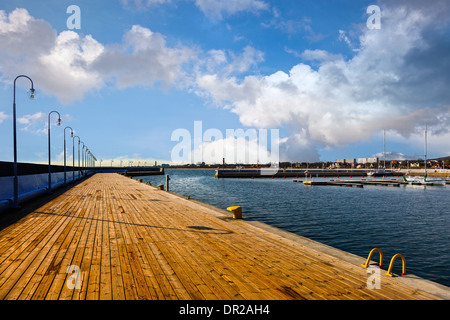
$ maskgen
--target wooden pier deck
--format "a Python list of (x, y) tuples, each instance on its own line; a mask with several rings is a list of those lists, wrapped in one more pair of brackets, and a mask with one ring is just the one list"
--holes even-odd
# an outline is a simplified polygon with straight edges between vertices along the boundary
[[(230, 213), (178, 196), (115, 173), (103, 173), (92, 176), (0, 232), (0, 299), (59, 299), (86, 300), (117, 299), (124, 300), (145, 299), (166, 300), (170, 299), (219, 300), (241, 299), (264, 300), (309, 299), (348, 299), (353, 300), (380, 299), (442, 299), (442, 295), (437, 295), (424, 288), (401, 282), (407, 277), (390, 278), (381, 273), (380, 289), (369, 289), (367, 285), (368, 273), (359, 264), (365, 260), (312, 241), (256, 222), (232, 219)], [(69, 266), (80, 272), (68, 273)], [(78, 281), (72, 281), (79, 274)]]

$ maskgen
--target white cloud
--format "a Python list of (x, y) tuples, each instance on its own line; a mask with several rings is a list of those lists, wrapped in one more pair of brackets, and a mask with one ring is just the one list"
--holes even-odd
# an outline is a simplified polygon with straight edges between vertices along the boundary
[(46, 118), (45, 117), (44, 113), (40, 112), (38, 112), (31, 115), (24, 115), (23, 117), (19, 117), (16, 121), (20, 124), (27, 125), (27, 126), (36, 121), (42, 121)]
[[(278, 147), (271, 137), (270, 130), (262, 131), (255, 131), (254, 137), (250, 134), (247, 136), (229, 136), (211, 141), (205, 141), (198, 147), (186, 156), (192, 163), (203, 162), (211, 164), (222, 164), (222, 159), (225, 158), (226, 162), (230, 163), (249, 164), (267, 164), (273, 161), (289, 161), (294, 158), (297, 161), (316, 161), (319, 155), (310, 142), (303, 138), (301, 134), (297, 134), (290, 137), (280, 139)], [(252, 131), (252, 129), (248, 129), (247, 133)]]
[[(450, 113), (450, 94), (447, 87), (450, 79), (450, 42), (448, 36), (448, 21), (442, 19), (436, 24), (436, 16), (441, 16), (443, 12), (428, 10), (425, 15), (419, 9), (399, 7), (383, 7), (381, 30), (363, 29), (353, 58), (346, 60), (322, 50), (307, 50), (300, 54), (306, 60), (320, 61), (319, 67), (315, 70), (303, 63), (293, 66), (289, 72), (280, 71), (267, 75), (248, 75), (241, 79), (217, 74), (203, 74), (197, 78), (197, 84), (202, 94), (208, 96), (217, 104), (228, 108), (237, 115), (244, 126), (263, 128), (284, 127), (290, 130), (291, 149), (305, 149), (300, 143), (306, 140), (307, 146), (324, 147), (342, 146), (370, 138), (373, 133), (387, 129), (395, 130), (406, 138), (426, 123), (441, 135), (448, 132)], [(341, 32), (336, 36), (352, 45), (345, 32)], [(318, 157), (316, 149), (311, 147), (310, 154)]]
[(227, 53), (223, 50), (217, 50), (213, 49), (208, 51), (207, 54), (204, 65), (206, 67), (206, 71), (209, 72), (215, 72), (217, 68), (226, 64), (227, 64), (228, 60)]
[[(33, 134), (40, 135), (42, 134), (47, 135), (48, 131), (48, 113), (40, 112), (36, 112), (36, 113), (24, 115), (17, 118), (17, 123), (19, 128), (23, 131), (27, 131)], [(57, 126), (57, 122), (58, 118), (57, 114), (52, 113), (50, 120), (50, 124), (52, 128)], [(63, 114), (61, 117), (61, 127), (66, 122), (72, 120), (72, 116), (69, 114)]]
[(268, 22), (264, 22), (260, 25), (266, 28), (273, 28), (282, 32), (290, 36), (297, 34), (302, 33), (307, 40), (311, 42), (317, 42), (325, 38), (325, 35), (318, 33), (314, 31), (311, 25), (313, 21), (308, 17), (304, 17), (295, 20), (291, 19), (286, 19), (282, 17), (280, 10), (275, 7), (272, 10), (273, 18)]
[(26, 74), (32, 78), (38, 90), (50, 94), (56, 95), (62, 103), (68, 103), (82, 98), (85, 93), (92, 89), (101, 87), (102, 81), (99, 74), (94, 71), (90, 70), (90, 65), (103, 49), (101, 45), (89, 35), (82, 37), (72, 31), (64, 31), (57, 35), (56, 31), (45, 21), (35, 19), (24, 9), (16, 9), (7, 16), (4, 11), (0, 11), (0, 57), (2, 61), (0, 71), (3, 77), (12, 79), (26, 69)]
[(286, 161), (311, 162), (318, 161), (320, 156), (313, 143), (305, 136), (305, 132), (302, 132), (280, 139), (280, 150), (279, 150), (281, 162)]
[(2, 61), (0, 68), (1, 77), (11, 79), (26, 70), (27, 75), (31, 77), (37, 90), (57, 97), (61, 103), (68, 104), (83, 98), (85, 94), (92, 90), (98, 90), (109, 82), (113, 82), (120, 88), (135, 86), (151, 86), (159, 82), (167, 87), (173, 85), (185, 85), (189, 80), (182, 70), (182, 64), (194, 58), (194, 50), (187, 48), (171, 48), (167, 47), (163, 36), (146, 28), (136, 25), (126, 32), (123, 39), (123, 43), (105, 46), (97, 41), (90, 35), (83, 36), (73, 31), (64, 31), (58, 34), (47, 22), (35, 19), (24, 9), (17, 9), (7, 15), (4, 11), (0, 11), (0, 57)]
[(198, 94), (208, 98), (208, 95), (198, 88), (198, 83), (207, 81), (208, 77), (216, 77), (225, 79), (236, 76), (241, 76), (244, 74), (250, 74), (254, 72), (257, 72), (258, 64), (264, 60), (264, 53), (250, 46), (247, 46), (242, 49), (242, 52), (237, 53), (230, 50), (210, 50), (204, 53), (200, 52), (197, 53), (197, 59), (196, 59), (193, 67), (191, 88)]
[(36, 113), (29, 115), (25, 115), (21, 117), (17, 118), (17, 123), (23, 127), (19, 128), (24, 131), (30, 131), (35, 134), (41, 134), (46, 133), (46, 127), (45, 125), (47, 116), (42, 112), (36, 112)]
[(345, 42), (349, 48), (356, 52), (360, 50), (356, 48), (355, 48), (349, 37), (347, 35), (345, 31), (343, 30), (339, 30), (339, 35), (338, 40), (341, 41)]
[(316, 61), (330, 61), (334, 60), (343, 59), (343, 57), (339, 54), (332, 54), (324, 50), (317, 49), (315, 50), (310, 50), (308, 49), (299, 55), (302, 59), (309, 61), (307, 60)]
[(36, 69), (40, 69), (38, 75), (39, 85), (45, 92), (56, 91), (59, 99), (62, 103), (69, 103), (75, 100), (79, 100), (83, 98), (84, 94), (93, 89), (100, 89), (103, 85), (102, 75), (91, 68), (91, 64), (97, 59), (104, 50), (103, 46), (89, 35), (81, 37), (76, 33), (72, 31), (63, 31), (58, 36), (54, 46), (48, 54), (40, 55)]
[(7, 118), (9, 117), (5, 114), (6, 113), (0, 111), (0, 124)]
[(406, 155), (400, 152), (392, 151), (388, 152), (387, 151), (385, 155), (384, 152), (377, 153), (371, 156), (373, 157), (377, 157), (380, 161), (384, 161), (385, 158), (387, 160), (385, 161), (398, 160), (402, 161), (405, 160), (415, 160), (421, 158), (423, 158), (423, 155)]
[(228, 52), (231, 57), (231, 60), (224, 70), (225, 74), (229, 75), (236, 72), (240, 74), (249, 71), (252, 67), (256, 67), (260, 62), (264, 61), (264, 53), (250, 46), (246, 46), (243, 50), (242, 54), (237, 55), (232, 52)]
[[(321, 49), (307, 50), (299, 53), (290, 51), (302, 58), (304, 63), (297, 64), (288, 71), (279, 71), (262, 76), (255, 68), (264, 60), (264, 53), (249, 45), (239, 53), (218, 49), (205, 52), (193, 48), (168, 46), (163, 35), (137, 25), (126, 32), (121, 43), (103, 45), (89, 35), (83, 36), (71, 31), (57, 33), (47, 22), (32, 18), (25, 9), (17, 9), (8, 14), (0, 10), (0, 72), (3, 78), (13, 79), (21, 70), (28, 70), (38, 89), (55, 96), (63, 103), (69, 103), (84, 96), (87, 92), (101, 88), (111, 81), (120, 88), (135, 86), (152, 86), (161, 82), (165, 87), (175, 85), (188, 86), (198, 94), (237, 114), (243, 126), (261, 128), (285, 127), (290, 133), (280, 144), (281, 155), (297, 160), (300, 155), (314, 160), (319, 157), (316, 148), (339, 146), (370, 138), (374, 133), (388, 128), (407, 138), (426, 122), (439, 136), (447, 135), (450, 116), (450, 92), (447, 87), (450, 80), (450, 42), (448, 36), (448, 7), (442, 6), (443, 1), (436, 1), (428, 7), (415, 2), (407, 9), (393, 1), (382, 7), (381, 30), (362, 29), (357, 40), (344, 30), (336, 31), (336, 39), (347, 42), (354, 51), (354, 56), (347, 60), (340, 56)], [(253, 0), (230, 1), (196, 0), (196, 5), (210, 17), (217, 19), (244, 11), (258, 12), (268, 8), (266, 2)], [(144, 5), (157, 4), (165, 1), (138, 2)], [(305, 20), (303, 26), (305, 33), (311, 21)], [(281, 22), (281, 18), (274, 12), (275, 22)], [(23, 118), (24, 125), (33, 120)], [(316, 69), (310, 68), (309, 61), (313, 62)], [(0, 112), (0, 123), (6, 116)]]
[(249, 164), (253, 164), (257, 163), (264, 164), (270, 163), (276, 156), (276, 151), (272, 154), (270, 151), (270, 145), (266, 146), (259, 141), (257, 136), (255, 140), (248, 137), (237, 137), (232, 136), (223, 138), (211, 141), (206, 141), (186, 155), (185, 158), (191, 160), (186, 162), (194, 163), (203, 162), (210, 164), (222, 164), (223, 158), (229, 163)]
[(106, 79), (115, 80), (118, 87), (123, 88), (133, 86), (151, 86), (158, 82), (162, 82), (166, 87), (176, 84), (181, 84), (187, 79), (181, 67), (184, 62), (188, 61), (194, 57), (193, 51), (188, 48), (171, 48), (167, 47), (163, 36), (139, 25), (134, 25), (130, 30), (126, 32), (123, 43), (119, 46), (115, 45), (106, 48), (94, 63), (94, 69), (105, 77)]
[(24, 9), (17, 9), (7, 15), (4, 11), (0, 11), (0, 57), (5, 63), (0, 64), (0, 73), (2, 77), (12, 79), (24, 70), (33, 80), (38, 92), (56, 96), (62, 104), (68, 104), (81, 99), (90, 91), (100, 89), (111, 82), (119, 88), (137, 86), (152, 86), (161, 84), (166, 88), (173, 86), (185, 88), (195, 83), (195, 77), (198, 71), (202, 69), (213, 73), (217, 72), (226, 76), (248, 72), (264, 59), (263, 53), (250, 46), (245, 47), (239, 55), (231, 51), (219, 50), (211, 50), (205, 53), (197, 49), (182, 46), (172, 47), (167, 46), (164, 36), (140, 25), (135, 25), (125, 32), (122, 42), (104, 46), (90, 35), (83, 36), (73, 31), (64, 31), (58, 34), (47, 22), (35, 19)]

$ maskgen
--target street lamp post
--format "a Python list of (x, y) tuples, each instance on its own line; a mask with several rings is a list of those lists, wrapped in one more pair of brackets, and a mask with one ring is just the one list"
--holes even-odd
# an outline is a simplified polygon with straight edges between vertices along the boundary
[(35, 91), (32, 79), (25, 75), (19, 75), (14, 79), (13, 92), (13, 134), (14, 156), (14, 166), (13, 164), (14, 178), (13, 182), (14, 184), (14, 190), (13, 203), (12, 208), (19, 208), (18, 201), (18, 186), (17, 165), (17, 150), (16, 117), (16, 103), (15, 99), (16, 87), (16, 80), (21, 77), (28, 78), (31, 83), (30, 94), (30, 98), (34, 100)]
[[(84, 161), (84, 153), (86, 148), (87, 150), (87, 148), (84, 143), (85, 142), (81, 142), (83, 145), (81, 153), (82, 151), (82, 155), (80, 156), (82, 156), (81, 161), (83, 170), (84, 172), (84, 164), (85, 166)], [(80, 171), (81, 173), (81, 168)]]
[(51, 149), (50, 126), (50, 117), (52, 113), (57, 113), (58, 115), (57, 125), (60, 126), (61, 122), (61, 118), (59, 112), (55, 111), (51, 111), (48, 115), (48, 173), (49, 171), (48, 178), (48, 192), (51, 193)]
[(78, 138), (78, 180), (80, 177), (80, 143), (83, 143), (80, 141), (80, 137), (79, 136), (75, 136)]
[(72, 180), (75, 181), (75, 137), (77, 136), (73, 136), (72, 139)]
[(68, 126), (64, 128), (64, 184), (67, 185), (66, 176), (66, 143), (65, 130), (68, 128), (72, 129), (71, 130), (71, 136), (73, 139), (73, 129), (70, 127)]
[(90, 167), (92, 170), (95, 166), (95, 161), (97, 160), (96, 157), (92, 154), (93, 153), (89, 151), (90, 161)]
[(87, 164), (88, 166), (87, 159), (87, 155), (90, 150), (86, 147), (85, 153), (84, 156), (84, 173), (82, 174), (86, 175), (87, 173)]

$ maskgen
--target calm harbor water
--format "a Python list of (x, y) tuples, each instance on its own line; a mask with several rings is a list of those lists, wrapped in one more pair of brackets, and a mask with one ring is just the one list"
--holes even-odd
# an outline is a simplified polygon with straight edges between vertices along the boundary
[[(334, 186), (305, 186), (301, 183), (295, 183), (291, 179), (214, 179), (214, 170), (187, 170), (167, 169), (166, 173), (171, 177), (169, 190), (224, 209), (229, 206), (240, 205), (243, 209), (243, 215), (247, 218), (263, 222), (365, 258), (373, 247), (379, 247), (384, 253), (384, 268), (388, 267), (390, 260), (394, 254), (401, 253), (406, 257), (407, 272), (445, 285), (450, 287), (450, 185), (438, 187), (410, 186), (393, 187), (379, 186), (366, 186), (362, 188), (353, 188)], [(165, 176), (139, 177), (156, 185), (165, 183)], [(395, 264), (393, 272), (398, 274), (402, 272), (400, 258)], [(374, 260), (378, 260), (378, 255), (374, 255)]]

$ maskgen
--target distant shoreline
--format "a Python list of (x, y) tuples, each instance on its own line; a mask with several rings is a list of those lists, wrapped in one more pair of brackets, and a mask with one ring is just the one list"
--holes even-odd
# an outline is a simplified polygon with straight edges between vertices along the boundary
[[(397, 173), (400, 175), (405, 175), (409, 170), (409, 175), (414, 176), (423, 176), (426, 170), (423, 169), (402, 169), (398, 170), (391, 170), (395, 173)], [(445, 177), (450, 177), (450, 169), (427, 169), (428, 176)], [(172, 167), (164, 167), (165, 169), (176, 170), (216, 170), (217, 168), (222, 169), (220, 166), (216, 167), (207, 168), (183, 167)], [(346, 171), (360, 172), (371, 171), (373, 170), (357, 168), (359, 169), (352, 169), (342, 168), (340, 169), (323, 169), (323, 171), (333, 172), (334, 171), (342, 172), (343, 171), (348, 172)], [(322, 169), (314, 168), (290, 168), (285, 170), (285, 172), (293, 172), (298, 171), (302, 173), (306, 170), (310, 170), (313, 174), (317, 171), (322, 171)], [(241, 168), (247, 171), (253, 170), (257, 171), (260, 168)], [(235, 168), (225, 168), (225, 170), (240, 170)], [(284, 171), (283, 169), (280, 169), (280, 173)], [(389, 168), (385, 171), (391, 171)]]

